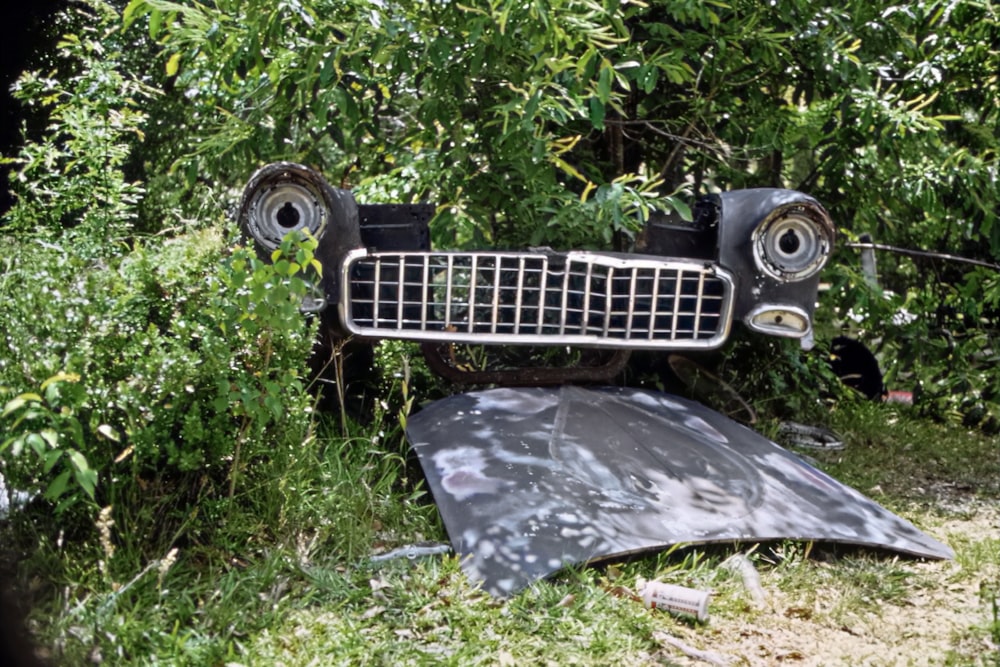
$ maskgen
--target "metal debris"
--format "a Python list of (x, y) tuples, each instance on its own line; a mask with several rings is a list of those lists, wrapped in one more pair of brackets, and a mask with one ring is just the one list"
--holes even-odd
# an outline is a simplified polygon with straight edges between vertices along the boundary
[(828, 429), (821, 427), (807, 425), (794, 422), (786, 421), (779, 425), (778, 433), (782, 441), (794, 446), (812, 449), (831, 450), (844, 450), (844, 443), (839, 435)]
[(372, 563), (379, 564), (391, 561), (405, 559), (413, 560), (426, 557), (447, 554), (452, 552), (452, 546), (446, 543), (426, 542), (403, 546), (389, 551), (371, 556), (368, 560)]

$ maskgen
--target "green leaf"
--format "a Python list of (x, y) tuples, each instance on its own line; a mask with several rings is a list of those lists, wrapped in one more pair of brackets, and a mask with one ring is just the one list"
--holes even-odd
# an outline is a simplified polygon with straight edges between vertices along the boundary
[(163, 15), (161, 11), (157, 9), (153, 9), (150, 14), (149, 23), (149, 37), (155, 41), (158, 37), (162, 23)]
[(26, 436), (25, 440), (25, 444), (35, 451), (40, 457), (44, 457), (47, 449), (45, 440), (37, 433), (31, 433)]
[(591, 97), (588, 102), (589, 114), (590, 121), (597, 130), (604, 130), (604, 122), (606, 113), (605, 106), (597, 97)]
[(30, 401), (37, 402), (41, 402), (42, 400), (41, 396), (33, 393), (24, 393), (7, 402), (0, 417), (5, 417), (21, 408)]
[(96, 486), (98, 479), (97, 471), (90, 469), (84, 470), (77, 470), (74, 475), (78, 485), (79, 485), (92, 501), (95, 498)]
[(689, 221), (693, 220), (693, 214), (688, 204), (681, 199), (673, 196), (669, 196), (665, 198), (673, 210), (679, 214), (684, 220)]
[(177, 75), (181, 59), (181, 54), (178, 52), (174, 52), (167, 61), (165, 66), (165, 70), (167, 77), (173, 77)]
[(124, 9), (122, 13), (122, 27), (123, 31), (130, 27), (135, 18), (138, 11), (145, 8), (145, 0), (131, 0)]
[(636, 78), (637, 83), (646, 94), (652, 94), (656, 88), (659, 76), (659, 70), (654, 66), (648, 65), (644, 65), (640, 70)]
[(91, 469), (84, 455), (75, 450), (69, 450), (68, 454), (74, 470), (74, 476), (77, 482), (89, 497), (93, 498), (95, 490), (97, 478), (97, 472)]
[(597, 56), (597, 52), (593, 47), (589, 47), (585, 53), (580, 58), (577, 64), (576, 71), (577, 78), (583, 80), (589, 80), (594, 74), (596, 70)]
[(83, 447), (84, 441), (83, 427), (79, 420), (72, 418), (68, 423), (67, 428), (74, 444), (80, 447)]
[(72, 475), (72, 470), (65, 470), (51, 482), (44, 493), (44, 497), (48, 500), (52, 501), (57, 499), (64, 494), (68, 486), (69, 481)]
[(52, 450), (47, 453), (44, 458), (43, 473), (49, 473), (58, 461), (62, 458), (63, 452), (62, 450)]
[(596, 93), (598, 98), (602, 104), (606, 104), (610, 100), (614, 73), (612, 66), (607, 61), (603, 61), (597, 85)]
[(68, 453), (70, 460), (76, 470), (88, 470), (89, 466), (85, 456), (78, 451), (71, 449)]

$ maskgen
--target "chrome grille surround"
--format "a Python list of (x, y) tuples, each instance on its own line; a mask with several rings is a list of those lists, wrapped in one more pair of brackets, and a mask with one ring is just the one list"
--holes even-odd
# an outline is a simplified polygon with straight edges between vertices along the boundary
[(732, 275), (711, 263), (646, 256), (605, 254), (588, 252), (371, 252), (360, 248), (348, 254), (342, 267), (340, 318), (348, 332), (363, 337), (483, 344), (568, 345), (593, 347), (665, 349), (715, 348), (725, 342), (732, 321), (733, 283)]

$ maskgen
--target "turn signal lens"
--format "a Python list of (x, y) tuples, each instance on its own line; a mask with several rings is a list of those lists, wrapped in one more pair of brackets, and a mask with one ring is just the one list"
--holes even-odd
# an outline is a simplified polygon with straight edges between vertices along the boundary
[(761, 306), (750, 313), (746, 320), (750, 327), (759, 332), (776, 336), (791, 337), (801, 337), (806, 335), (811, 327), (809, 317), (803, 312), (795, 308), (787, 307)]

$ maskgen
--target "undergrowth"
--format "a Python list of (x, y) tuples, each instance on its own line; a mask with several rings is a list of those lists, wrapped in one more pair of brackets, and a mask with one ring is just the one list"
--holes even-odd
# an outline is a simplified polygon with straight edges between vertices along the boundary
[[(942, 664), (988, 666), (996, 635), (992, 593), (1000, 573), (1000, 541), (989, 535), (952, 537), (957, 563), (933, 570), (903, 557), (861, 553), (798, 542), (671, 549), (661, 554), (567, 570), (551, 580), (538, 582), (508, 601), (493, 599), (465, 578), (454, 556), (372, 562), (369, 556), (406, 544), (447, 539), (398, 430), (399, 414), (382, 410), (365, 426), (344, 425), (331, 416), (316, 419), (310, 436), (252, 472), (238, 504), (214, 514), (212, 531), (191, 533), (180, 545), (150, 556), (121, 539), (120, 526), (98, 522), (89, 538), (74, 541), (41, 531), (20, 565), (20, 584), (36, 602), (32, 618), (38, 642), (57, 664), (82, 664), (98, 660), (113, 664), (535, 664), (684, 663), (672, 641), (708, 649), (718, 642), (718, 628), (743, 623), (770, 625), (775, 617), (802, 629), (863, 628), (888, 610), (906, 609), (913, 599), (954, 588), (971, 591), (961, 603), (977, 607), (979, 620), (955, 631), (952, 653), (939, 655)], [(955, 509), (946, 513), (902, 479), (895, 452), (908, 446), (916, 453), (912, 471), (957, 476), (975, 471), (965, 460), (996, 448), (992, 440), (921, 421), (901, 408), (858, 404), (834, 412), (833, 420), (845, 433), (848, 448), (818, 464), (848, 484), (881, 486), (875, 498), (930, 531), (950, 520), (972, 518), (978, 501), (996, 502), (1000, 494), (987, 488), (945, 495)], [(710, 622), (703, 624), (645, 609), (635, 595), (641, 581), (653, 579), (713, 592)], [(757, 605), (737, 572), (721, 565), (731, 554), (743, 552), (755, 566), (770, 602)], [(977, 479), (996, 482), (997, 469), (984, 466)], [(934, 462), (921, 461), (920, 452), (939, 451)]]

